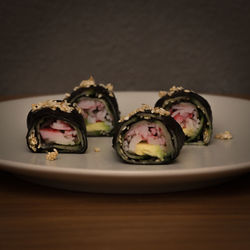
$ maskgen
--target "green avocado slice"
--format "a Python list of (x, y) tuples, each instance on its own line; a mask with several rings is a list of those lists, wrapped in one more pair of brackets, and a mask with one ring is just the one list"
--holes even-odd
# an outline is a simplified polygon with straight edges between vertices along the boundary
[(160, 146), (161, 145), (150, 144), (143, 142), (139, 143), (138, 143), (135, 148), (135, 152), (134, 153), (141, 156), (145, 155), (149, 155), (150, 156), (160, 158), (158, 159), (163, 160), (167, 153), (166, 151), (166, 147)]

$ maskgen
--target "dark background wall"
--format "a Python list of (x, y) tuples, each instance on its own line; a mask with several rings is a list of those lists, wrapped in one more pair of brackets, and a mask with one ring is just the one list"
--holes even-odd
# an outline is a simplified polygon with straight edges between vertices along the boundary
[(182, 85), (200, 92), (223, 94), (250, 94), (250, 0), (244, 0), (199, 0), (151, 1), (135, 0), (131, 1), (63, 0), (2, 0), (0, 4), (0, 28), (1, 32), (0, 47), (0, 95), (29, 94), (44, 94), (68, 92), (83, 79), (87, 79), (92, 74), (97, 81), (112, 82), (117, 90), (151, 90), (168, 89), (172, 84)]

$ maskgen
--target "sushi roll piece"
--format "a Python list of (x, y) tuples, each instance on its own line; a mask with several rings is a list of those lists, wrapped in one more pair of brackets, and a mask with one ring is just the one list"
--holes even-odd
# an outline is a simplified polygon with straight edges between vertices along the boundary
[(174, 160), (178, 155), (184, 143), (185, 136), (179, 124), (171, 117), (169, 112), (161, 108), (152, 108), (147, 105), (144, 105), (119, 121), (119, 122), (113, 138), (113, 147), (121, 159), (127, 163), (136, 164), (167, 164)]
[(88, 136), (112, 136), (116, 125), (120, 117), (120, 114), (117, 101), (113, 91), (113, 87), (112, 84), (96, 84), (94, 78), (90, 77), (89, 79), (81, 82), (79, 86), (75, 87), (73, 92), (70, 94), (66, 94), (66, 100), (71, 103), (76, 103), (79, 108), (81, 109), (81, 113), (84, 119)]
[(191, 90), (185, 89), (182, 87), (177, 87), (173, 86), (169, 91), (159, 91), (160, 99), (156, 102), (155, 107), (161, 107), (170, 112), (172, 117), (180, 124), (182, 128), (185, 135), (185, 143), (190, 144), (195, 144), (208, 145), (212, 137), (213, 126), (212, 123), (212, 113), (211, 108), (208, 102), (200, 95)]
[(29, 149), (33, 152), (47, 152), (52, 151), (56, 149), (58, 152), (67, 153), (84, 153), (87, 148), (87, 141), (86, 130), (81, 113), (81, 110), (73, 105), (64, 101), (52, 100), (47, 101), (36, 104), (32, 104), (32, 108), (28, 114), (27, 119), (27, 125), (28, 131), (26, 137), (27, 144)]

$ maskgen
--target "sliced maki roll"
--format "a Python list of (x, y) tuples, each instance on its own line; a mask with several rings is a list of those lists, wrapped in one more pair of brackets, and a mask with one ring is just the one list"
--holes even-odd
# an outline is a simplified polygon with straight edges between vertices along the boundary
[(106, 84), (96, 84), (92, 76), (88, 79), (81, 82), (79, 86), (75, 87), (73, 92), (70, 94), (66, 94), (66, 100), (71, 103), (76, 103), (81, 110), (81, 113), (84, 119), (88, 136), (111, 136), (117, 123), (119, 119), (120, 113), (118, 108), (118, 104), (115, 96), (113, 92), (113, 87), (110, 83), (105, 85)]
[(51, 151), (55, 149), (59, 152), (66, 153), (84, 153), (87, 148), (87, 143), (86, 130), (81, 113), (81, 110), (73, 105), (64, 101), (50, 100), (42, 103), (33, 104), (31, 109), (27, 117), (27, 123), (28, 131), (26, 137), (27, 144), (29, 149), (33, 152), (46, 152)]
[(165, 164), (174, 160), (178, 155), (183, 145), (185, 137), (180, 125), (171, 117), (169, 112), (161, 108), (151, 108), (146, 105), (144, 105), (119, 121), (118, 125), (113, 138), (113, 147), (116, 151), (119, 157), (125, 162), (135, 164)]
[(193, 143), (205, 145), (208, 145), (212, 137), (212, 132), (213, 128), (212, 121), (212, 113), (211, 108), (207, 100), (200, 95), (190, 90), (186, 89), (182, 87), (177, 87), (173, 86), (169, 91), (162, 91), (159, 93), (160, 99), (156, 102), (155, 107), (161, 107), (170, 112), (172, 117), (180, 124), (182, 128), (185, 135), (185, 143)]

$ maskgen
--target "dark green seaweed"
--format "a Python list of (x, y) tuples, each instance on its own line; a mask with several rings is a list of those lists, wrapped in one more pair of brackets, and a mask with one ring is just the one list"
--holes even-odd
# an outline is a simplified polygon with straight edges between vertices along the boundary
[(97, 85), (92, 85), (88, 87), (80, 87), (71, 93), (69, 97), (66, 98), (67, 101), (71, 103), (78, 103), (82, 97), (101, 99), (105, 102), (107, 106), (109, 111), (113, 117), (113, 128), (110, 132), (106, 133), (105, 131), (99, 131), (88, 133), (88, 136), (112, 136), (114, 132), (114, 130), (120, 117), (120, 113), (117, 101), (115, 96), (113, 92), (112, 91), (112, 95), (110, 95), (110, 92), (104, 87), (100, 85), (96, 84)]
[[(149, 164), (167, 164), (171, 162), (176, 159), (179, 154), (182, 147), (184, 143), (185, 137), (181, 127), (171, 116), (161, 115), (157, 113), (152, 113), (151, 110), (146, 110), (141, 112), (137, 112), (126, 120), (119, 122), (114, 134), (113, 139), (113, 147), (117, 153), (117, 154), (125, 163), (140, 164), (146, 165)], [(132, 125), (141, 121), (145, 121), (153, 123), (160, 122), (164, 126), (166, 130), (169, 134), (169, 137), (173, 146), (173, 151), (167, 152), (167, 155), (161, 161), (155, 157), (149, 156), (139, 156), (131, 155), (127, 152), (124, 151), (122, 146), (125, 134), (129, 129)]]
[(185, 142), (188, 143), (196, 143), (200, 144), (207, 145), (210, 143), (212, 136), (213, 127), (212, 123), (213, 123), (212, 111), (210, 105), (206, 99), (200, 95), (192, 91), (184, 89), (183, 89), (172, 92), (171, 94), (167, 94), (156, 101), (155, 107), (161, 107), (169, 111), (173, 105), (177, 104), (184, 101), (185, 102), (189, 102), (196, 106), (197, 110), (198, 110), (199, 116), (203, 123), (202, 127), (199, 132), (195, 137), (190, 137), (186, 136)]
[[(65, 112), (57, 108), (54, 111), (53, 109), (46, 107), (35, 110), (31, 110), (28, 114), (27, 119), (27, 125), (28, 131), (26, 136), (26, 140), (28, 148), (33, 152), (38, 152), (36, 153), (52, 151), (55, 148), (58, 152), (65, 153), (84, 153), (88, 146), (87, 138), (86, 134), (86, 130), (82, 115), (78, 113), (78, 112), (75, 108), (70, 112)], [(71, 126), (75, 128), (77, 132), (77, 136), (79, 139), (78, 145), (61, 145), (53, 143), (54, 144), (48, 144), (42, 143), (41, 137), (39, 131), (40, 124), (45, 121), (52, 121), (55, 120), (61, 120), (67, 123)], [(29, 137), (33, 131), (35, 137), (37, 141), (37, 145), (31, 145)], [(57, 103), (62, 102), (58, 100)], [(70, 107), (74, 107), (71, 105), (70, 103)]]

